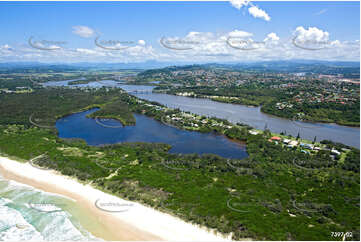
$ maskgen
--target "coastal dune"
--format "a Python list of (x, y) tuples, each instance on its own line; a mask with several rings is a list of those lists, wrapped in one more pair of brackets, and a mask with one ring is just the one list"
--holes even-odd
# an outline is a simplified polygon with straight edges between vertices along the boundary
[(159, 241), (163, 240), (172, 241), (229, 241), (230, 239), (201, 227), (185, 222), (178, 218), (135, 202), (127, 201), (118, 197), (108, 194), (96, 189), (89, 184), (85, 185), (80, 183), (73, 178), (64, 176), (57, 172), (52, 170), (43, 170), (32, 166), (28, 163), (23, 163), (12, 160), (6, 157), (0, 157), (0, 173), (6, 179), (13, 180), (33, 187), (48, 192), (65, 196), (76, 201), (77, 204), (84, 209), (89, 216), (96, 219), (101, 224), (104, 229), (100, 230), (89, 231), (95, 236), (106, 240), (147, 241)]

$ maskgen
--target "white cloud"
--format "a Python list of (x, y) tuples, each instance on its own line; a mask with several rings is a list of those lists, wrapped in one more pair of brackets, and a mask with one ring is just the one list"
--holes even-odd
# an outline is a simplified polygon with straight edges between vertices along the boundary
[(314, 13), (314, 15), (321, 15), (325, 13), (325, 11), (326, 13), (328, 9), (323, 9), (318, 12)]
[(7, 44), (0, 46), (0, 49), (5, 50), (11, 50), (11, 46)]
[(236, 30), (229, 32), (228, 36), (229, 35), (231, 37), (236, 37), (243, 38), (241, 37), (245, 38), (254, 36), (252, 35), (254, 34), (240, 30)]
[(253, 6), (249, 8), (248, 7), (248, 11), (253, 17), (258, 18), (264, 19), (266, 21), (270, 21), (271, 19), (269, 15), (263, 10), (257, 7), (258, 6)]
[(232, 6), (238, 9), (239, 11), (243, 6), (247, 6), (248, 5), (250, 1), (248, 0), (229, 0)]
[(77, 48), (76, 51), (80, 53), (89, 54), (96, 54), (97, 52), (93, 50), (89, 49), (81, 48)]
[(311, 41), (324, 42), (329, 40), (329, 33), (320, 29), (319, 29), (316, 27), (310, 27), (307, 29), (306, 29), (302, 26), (298, 26), (294, 32), (295, 39), (296, 37), (297, 39), (297, 41), (304, 42)]
[(244, 7), (249, 6), (250, 6), (248, 9), (249, 14), (256, 18), (260, 18), (265, 20), (266, 21), (270, 21), (271, 19), (269, 15), (265, 11), (261, 9), (257, 6), (253, 5), (250, 0), (229, 0), (232, 6), (239, 10)]
[(88, 38), (93, 36), (95, 32), (94, 31), (94, 30), (86, 26), (73, 26), (73, 31), (71, 31), (75, 34), (84, 38)]
[[(96, 46), (91, 47), (65, 48), (54, 51), (45, 51), (33, 48), (26, 43), (19, 45), (0, 45), (0, 61), (29, 61), (52, 62), (80, 62), (84, 61), (95, 62), (141, 62), (149, 60), (166, 61), (218, 62), (241, 61), (281, 60), (294, 59), (334, 60), (353, 61), (357, 61), (360, 57), (360, 41), (350, 41), (330, 40), (329, 33), (316, 27), (307, 27), (299, 26), (294, 30), (293, 35), (301, 40), (308, 40), (323, 41), (329, 43), (326, 48), (314, 51), (295, 47), (292, 38), (280, 38), (277, 34), (272, 32), (266, 34), (261, 38), (246, 30), (236, 29), (225, 33), (205, 32), (201, 32), (193, 31), (181, 36), (168, 37), (167, 40), (179, 40), (190, 41), (192, 48), (187, 50), (174, 50), (166, 48), (159, 44), (153, 45), (147, 41), (147, 45), (142, 45), (143, 42), (138, 40), (135, 45), (131, 45), (127, 49), (110, 51)], [(245, 50), (234, 48), (227, 43), (228, 38), (232, 36), (235, 46), (250, 47), (255, 49), (245, 51)], [(308, 46), (314, 42), (310, 41), (303, 44)], [(179, 41), (177, 45), (182, 46), (182, 41)], [(299, 40), (297, 43), (303, 43)]]
[(272, 32), (271, 34), (270, 32), (264, 40), (265, 42), (270, 41), (279, 41), (280, 39), (277, 35), (276, 33)]
[(145, 45), (147, 43), (143, 40), (139, 40), (138, 43), (140, 45)]

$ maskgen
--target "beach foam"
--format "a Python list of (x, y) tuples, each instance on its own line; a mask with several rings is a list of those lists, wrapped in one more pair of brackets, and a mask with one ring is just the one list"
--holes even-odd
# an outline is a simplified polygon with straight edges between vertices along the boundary
[[(56, 240), (99, 240), (83, 229), (74, 219), (71, 219), (71, 215), (54, 204), (63, 202), (64, 198), (55, 196), (41, 191), (30, 186), (7, 180), (0, 178), (0, 241), (33, 241)], [(35, 209), (35, 205), (29, 206), (28, 201), (35, 202), (35, 204), (46, 205), (47, 210), (45, 211)], [(49, 212), (49, 209), (56, 211), (56, 213)]]

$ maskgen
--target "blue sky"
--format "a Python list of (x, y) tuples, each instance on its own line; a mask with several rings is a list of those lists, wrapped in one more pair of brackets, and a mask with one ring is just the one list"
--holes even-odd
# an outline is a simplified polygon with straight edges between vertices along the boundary
[[(235, 0), (233, 5), (229, 2), (64, 2), (0, 2), (0, 61), (30, 60), (45, 61), (65, 61), (72, 62), (88, 60), (93, 62), (98, 60), (113, 62), (152, 60), (164, 61), (175, 60), (185, 60), (204, 61), (208, 58), (212, 61), (259, 60), (266, 59), (292, 59), (298, 57), (309, 59), (342, 60), (359, 60), (360, 14), (360, 2), (257, 2), (245, 3), (240, 0)], [(247, 41), (264, 41), (270, 33), (274, 34), (272, 38), (271, 49), (259, 46), (256, 51), (244, 53), (223, 43), (235, 31), (242, 31), (239, 38), (247, 38)], [(192, 47), (192, 51), (177, 51), (165, 48), (158, 41), (163, 37), (173, 40), (191, 40), (201, 42), (203, 46)], [(111, 51), (100, 48), (94, 44), (94, 38), (99, 35), (103, 40), (122, 41), (131, 41), (142, 44), (134, 44), (125, 50)], [(308, 43), (317, 39), (317, 50), (321, 42), (328, 43), (327, 48), (333, 51), (320, 50), (314, 51), (294, 48), (289, 45), (296, 32), (300, 36), (299, 40)], [(28, 39), (32, 36), (38, 41), (66, 42), (60, 51), (43, 51), (29, 46)], [(251, 7), (264, 12), (269, 18), (250, 14)], [(237, 2), (243, 6), (237, 10)], [(288, 54), (281, 55), (282, 50)]]

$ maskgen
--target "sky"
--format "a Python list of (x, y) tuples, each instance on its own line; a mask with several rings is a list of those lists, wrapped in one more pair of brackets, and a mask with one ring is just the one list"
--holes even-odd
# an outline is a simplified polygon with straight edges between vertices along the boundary
[(25, 61), (54, 62), (137, 62), (151, 61), (204, 63), (209, 62), (236, 62), (305, 59), (336, 61), (360, 61), (360, 2), (301, 2), (297, 1), (287, 2), (232, 0), (215, 2), (43, 2), (0, 2), (0, 62)]

